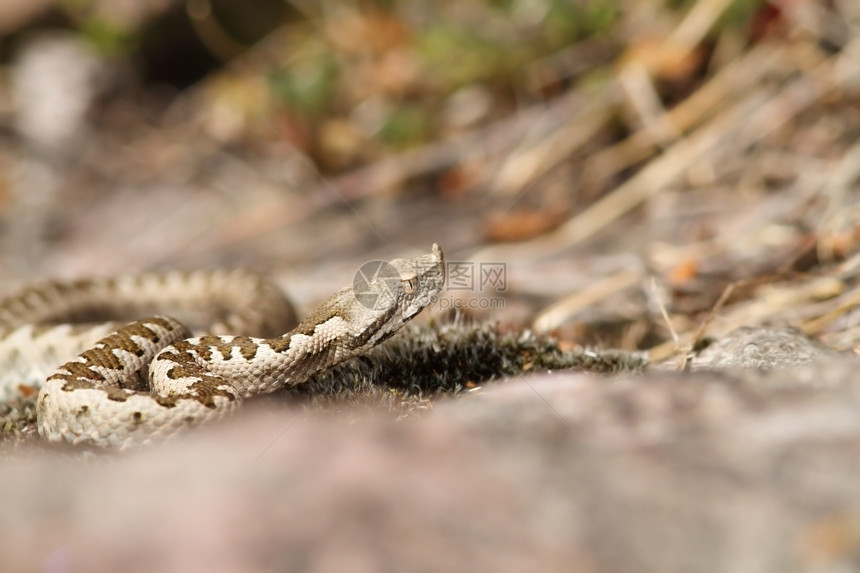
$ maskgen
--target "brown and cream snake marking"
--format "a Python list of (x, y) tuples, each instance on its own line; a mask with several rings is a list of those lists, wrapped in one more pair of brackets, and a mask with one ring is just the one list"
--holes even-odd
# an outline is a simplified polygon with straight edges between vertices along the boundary
[[(393, 260), (386, 267), (390, 272), (368, 277), (367, 290), (357, 298), (352, 287), (344, 287), (296, 327), (282, 335), (296, 321), (290, 303), (276, 287), (255, 274), (238, 271), (168, 273), (51, 283), (29, 288), (0, 302), (0, 400), (39, 389), (37, 407), (39, 434), (48, 441), (123, 447), (175, 434), (185, 426), (216, 419), (234, 409), (243, 398), (303, 383), (317, 374), (384, 341), (429, 304), (444, 286), (445, 268), (442, 251), (435, 243), (430, 253), (414, 258)], [(142, 318), (166, 307), (174, 309), (195, 330), (210, 333), (194, 338), (185, 323), (163, 315)], [(108, 321), (116, 316), (132, 314), (139, 319), (123, 326)], [(201, 317), (214, 312), (216, 319), (208, 326)], [(229, 332), (255, 333), (265, 338), (225, 334)]]

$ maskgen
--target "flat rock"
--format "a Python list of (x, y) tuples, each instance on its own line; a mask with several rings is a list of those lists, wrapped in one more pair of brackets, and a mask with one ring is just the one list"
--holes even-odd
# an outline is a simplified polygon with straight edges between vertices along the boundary
[(746, 368), (769, 369), (789, 368), (853, 355), (834, 350), (807, 336), (797, 329), (788, 327), (743, 327), (735, 330), (702, 350), (691, 362), (691, 369), (724, 368)]
[(855, 361), (843, 358), (792, 370), (682, 373), (658, 372), (615, 378), (578, 374), (551, 374), (517, 377), (440, 405), (421, 419), (396, 421), (371, 415), (355, 423), (336, 416), (307, 419), (296, 410), (249, 404), (239, 416), (157, 447), (82, 460), (79, 456), (17, 453), (0, 468), (4, 571), (382, 571), (708, 571), (849, 571), (860, 561), (860, 390)]

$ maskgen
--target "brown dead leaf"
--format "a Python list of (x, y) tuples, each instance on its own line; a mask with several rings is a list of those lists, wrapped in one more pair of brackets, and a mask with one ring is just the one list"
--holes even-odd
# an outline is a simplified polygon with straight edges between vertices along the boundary
[(492, 217), (487, 227), (486, 237), (491, 241), (500, 242), (512, 242), (530, 239), (548, 232), (559, 226), (564, 220), (563, 214), (557, 210), (527, 210), (523, 209), (506, 213)]
[(632, 44), (620, 58), (618, 64), (619, 68), (629, 64), (637, 64), (643, 66), (651, 76), (659, 79), (675, 81), (686, 78), (701, 66), (705, 55), (702, 49), (698, 48), (688, 49), (668, 44), (654, 38), (645, 38)]
[(671, 286), (676, 287), (688, 282), (697, 276), (699, 268), (698, 260), (689, 257), (684, 259), (674, 266), (669, 272), (666, 278), (667, 281)]

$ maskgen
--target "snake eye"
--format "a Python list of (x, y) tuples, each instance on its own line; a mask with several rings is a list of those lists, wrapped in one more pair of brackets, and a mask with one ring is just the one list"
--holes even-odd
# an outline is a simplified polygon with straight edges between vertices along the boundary
[(412, 273), (401, 275), (401, 280), (403, 285), (403, 289), (406, 294), (410, 294), (414, 293), (417, 289), (418, 281), (417, 274)]

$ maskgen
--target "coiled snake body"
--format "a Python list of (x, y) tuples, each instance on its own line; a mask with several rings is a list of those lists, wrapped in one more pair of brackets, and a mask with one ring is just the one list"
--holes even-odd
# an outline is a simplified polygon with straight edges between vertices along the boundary
[[(275, 286), (255, 274), (239, 271), (169, 273), (52, 283), (30, 288), (0, 302), (0, 402), (18, 393), (33, 393), (43, 380), (37, 399), (38, 431), (45, 440), (122, 447), (176, 434), (182, 427), (216, 419), (235, 408), (244, 397), (300, 384), (317, 374), (382, 342), (429, 304), (440, 291), (446, 278), (442, 251), (434, 244), (431, 253), (411, 259), (395, 259), (365, 280), (360, 297), (351, 287), (344, 287), (295, 328), (281, 335), (295, 320), (290, 303)], [(166, 307), (175, 309), (194, 330), (209, 333), (194, 338), (185, 323), (167, 316), (154, 315), (122, 326), (106, 320), (119, 314), (143, 317)], [(203, 316), (214, 312), (216, 320), (205, 326)], [(227, 332), (257, 333), (261, 339)]]

